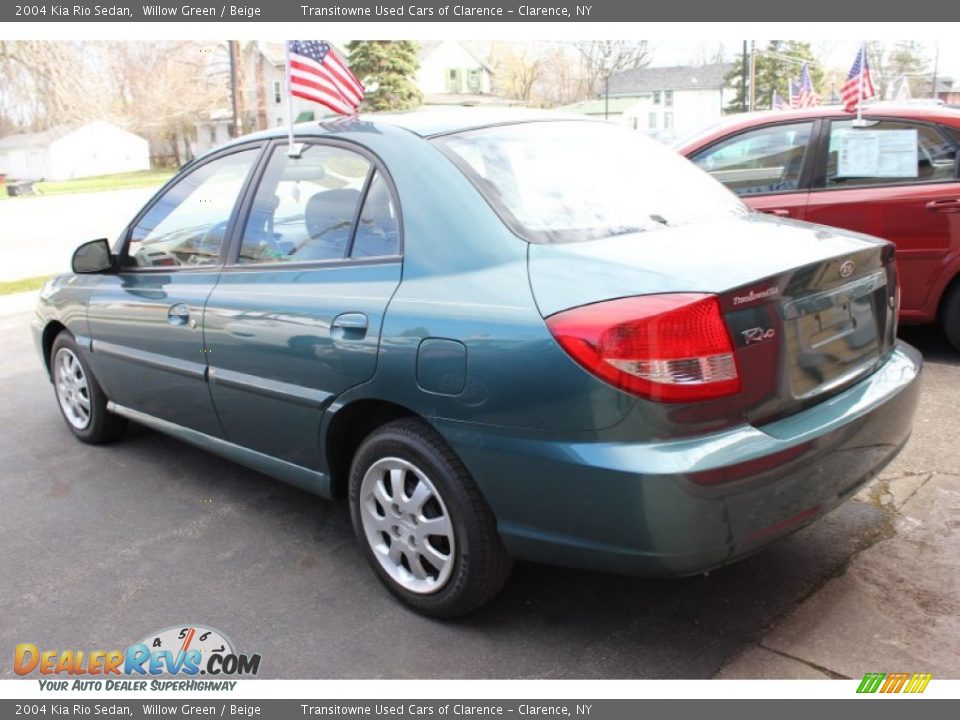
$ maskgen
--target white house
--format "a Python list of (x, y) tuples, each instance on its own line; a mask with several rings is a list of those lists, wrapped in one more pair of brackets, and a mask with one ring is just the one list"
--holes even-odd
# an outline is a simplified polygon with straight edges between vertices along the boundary
[(491, 93), (493, 70), (486, 61), (464, 44), (456, 40), (421, 42), (419, 50), (420, 67), (415, 77), (415, 83), (424, 95), (425, 104), (447, 104), (452, 102), (463, 103), (468, 95), (480, 101)]
[(12, 178), (36, 180), (63, 180), (145, 170), (150, 169), (149, 141), (108, 122), (95, 121), (79, 126), (60, 126), (40, 133), (22, 134), (0, 138), (0, 173)]
[(614, 73), (609, 80), (609, 97), (612, 102), (631, 98), (635, 101), (623, 110), (621, 121), (633, 128), (667, 140), (695, 132), (720, 120), (725, 107), (733, 97), (733, 91), (727, 86), (726, 77), (732, 68), (731, 64), (722, 63), (713, 65), (695, 66), (647, 67)]

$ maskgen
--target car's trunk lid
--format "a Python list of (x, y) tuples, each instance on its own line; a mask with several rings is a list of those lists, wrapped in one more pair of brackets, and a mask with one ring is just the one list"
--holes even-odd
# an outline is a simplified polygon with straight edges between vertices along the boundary
[(530, 245), (529, 270), (533, 293), (544, 318), (574, 307), (622, 297), (661, 293), (701, 292), (717, 294), (733, 341), (743, 388), (740, 406), (749, 421), (759, 423), (794, 412), (847, 386), (873, 370), (893, 345), (895, 280), (892, 245), (872, 238), (816, 226), (754, 216), (742, 219), (662, 229), (586, 242), (557, 245)]

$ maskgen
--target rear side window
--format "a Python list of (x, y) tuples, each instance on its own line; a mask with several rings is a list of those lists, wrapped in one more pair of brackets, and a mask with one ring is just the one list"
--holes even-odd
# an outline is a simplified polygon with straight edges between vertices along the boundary
[(876, 185), (924, 183), (952, 180), (956, 177), (957, 151), (955, 143), (933, 126), (899, 121), (872, 121), (865, 127), (854, 127), (850, 119), (830, 123), (830, 137), (826, 167), (826, 186), (842, 188)]
[[(360, 154), (340, 147), (309, 144), (298, 159), (289, 157), (284, 146), (275, 149), (257, 191), (243, 234), (239, 263), (276, 263), (333, 260), (348, 257), (354, 233), (354, 226), (373, 168), (372, 163)], [(391, 200), (374, 212), (365, 226), (361, 216), (365, 247), (379, 250), (388, 246), (389, 228), (384, 227), (395, 211)], [(390, 195), (385, 183), (373, 178), (371, 192), (382, 184), (389, 199)], [(397, 252), (398, 228), (394, 237), (391, 255)], [(364, 208), (372, 203), (368, 197)]]
[(812, 121), (769, 126), (742, 133), (716, 144), (698, 153), (691, 158), (695, 164), (740, 196), (786, 192), (799, 189), (801, 172), (812, 132)]

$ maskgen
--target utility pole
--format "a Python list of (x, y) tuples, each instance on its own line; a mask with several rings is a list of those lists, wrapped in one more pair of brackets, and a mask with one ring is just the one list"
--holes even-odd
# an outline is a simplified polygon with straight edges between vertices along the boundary
[(610, 75), (608, 71), (605, 75), (605, 102), (604, 119), (607, 120), (609, 115), (609, 79)]
[(742, 57), (742, 67), (741, 71), (742, 79), (741, 112), (745, 112), (747, 108), (748, 76), (748, 52), (747, 41), (743, 40)]
[(933, 73), (932, 80), (932, 96), (935, 100), (938, 97), (937, 94), (938, 65), (939, 55), (939, 44), (935, 42), (935, 56)]
[(749, 109), (752, 113), (755, 109), (756, 61), (756, 54), (755, 41), (751, 41), (750, 64), (749, 98)]
[(241, 123), (241, 119), (239, 115), (238, 89), (238, 42), (231, 39), (228, 43), (230, 66), (231, 99), (233, 123), (232, 124), (232, 137), (238, 137), (242, 134)]

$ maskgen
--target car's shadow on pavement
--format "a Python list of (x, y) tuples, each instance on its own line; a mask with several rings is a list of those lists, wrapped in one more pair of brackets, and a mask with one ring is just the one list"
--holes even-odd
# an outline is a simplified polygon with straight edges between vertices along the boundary
[(960, 366), (960, 352), (953, 348), (948, 342), (938, 326), (932, 325), (921, 325), (917, 326), (901, 326), (898, 337), (922, 351), (925, 361)]

